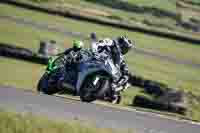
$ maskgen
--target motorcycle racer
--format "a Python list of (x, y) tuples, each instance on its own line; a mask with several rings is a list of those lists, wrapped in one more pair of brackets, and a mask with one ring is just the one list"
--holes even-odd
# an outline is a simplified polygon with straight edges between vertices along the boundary
[(92, 43), (92, 51), (95, 52), (100, 53), (104, 51), (104, 50), (109, 52), (111, 55), (116, 66), (119, 67), (122, 74), (122, 75), (119, 81), (115, 81), (113, 85), (113, 88), (116, 88), (118, 86), (122, 86), (126, 85), (127, 82), (129, 78), (128, 73), (128, 67), (124, 59), (124, 55), (128, 53), (128, 52), (134, 45), (128, 38), (124, 36), (120, 36), (115, 39), (111, 40), (113, 39), (106, 38), (95, 43)]
[[(82, 57), (80, 53), (80, 52), (83, 48), (84, 47), (84, 43), (83, 42), (78, 40), (74, 40), (73, 42), (73, 46), (72, 47), (67, 49), (62, 53), (58, 54), (59, 55), (64, 55), (65, 61), (65, 69), (66, 69), (65, 71), (72, 70), (70, 69), (74, 69), (76, 70), (77, 68), (77, 64), (78, 62)], [(61, 88), (63, 87), (61, 86), (67, 86), (71, 89), (73, 88), (68, 86), (70, 85), (68, 84), (63, 84), (64, 82), (63, 83), (64, 79), (64, 71), (63, 73), (62, 79), (61, 77), (59, 81)], [(77, 70), (76, 73), (74, 73), (75, 71), (70, 71), (72, 72), (67, 74), (70, 75), (75, 75), (72, 77), (76, 77), (77, 73)], [(76, 79), (71, 79), (71, 83), (73, 84), (77, 84), (75, 83)], [(76, 90), (70, 90), (73, 91), (74, 95), (76, 92)]]

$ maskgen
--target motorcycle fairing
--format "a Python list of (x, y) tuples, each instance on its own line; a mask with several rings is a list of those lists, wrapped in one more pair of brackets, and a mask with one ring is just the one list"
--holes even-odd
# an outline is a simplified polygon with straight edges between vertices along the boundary
[(56, 56), (54, 57), (50, 57), (48, 61), (47, 68), (46, 69), (47, 73), (51, 73), (55, 71), (58, 67), (54, 62), (55, 62), (55, 60), (59, 57)]
[[(80, 66), (79, 69), (77, 82), (76, 87), (77, 92), (79, 93), (81, 87), (84, 82), (84, 81), (87, 77), (89, 75), (93, 73), (99, 72), (103, 72), (102, 71), (108, 74), (109, 75), (111, 75), (107, 77), (110, 77), (115, 78), (113, 74), (117, 74), (115, 73), (111, 73), (113, 72), (112, 69), (113, 71), (112, 67), (114, 66), (111, 66), (110, 65), (111, 64), (107, 64), (107, 62), (106, 62), (102, 64), (102, 62), (98, 64), (96, 61), (94, 62), (90, 62), (82, 63), (78, 66)], [(109, 66), (110, 66), (111, 67), (107, 67)]]

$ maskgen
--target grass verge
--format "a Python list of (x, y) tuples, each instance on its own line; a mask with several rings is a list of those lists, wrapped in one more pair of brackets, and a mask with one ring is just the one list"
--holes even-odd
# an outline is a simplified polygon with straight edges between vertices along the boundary
[(10, 86), (14, 86), (18, 88), (20, 88), (36, 90), (37, 83), (40, 78), (42, 75), (45, 69), (45, 67), (41, 65), (37, 64), (33, 64), (28, 62), (20, 61), (7, 58), (4, 58), (0, 57), (0, 65), (1, 67), (0, 71), (1, 75), (5, 75), (0, 77), (0, 85)]
[[(22, 114), (10, 112), (2, 111), (4, 110), (0, 109), (0, 132), (3, 133), (64, 133), (68, 132), (73, 133), (111, 133), (120, 132), (118, 131), (114, 131), (113, 129), (99, 128), (94, 127), (96, 126), (90, 125), (88, 124), (87, 126), (85, 123), (84, 127), (80, 122), (76, 120), (72, 121), (63, 122), (56, 120), (52, 120), (45, 118), (33, 116), (32, 114)], [(126, 133), (128, 133), (128, 129), (127, 131), (120, 131)]]

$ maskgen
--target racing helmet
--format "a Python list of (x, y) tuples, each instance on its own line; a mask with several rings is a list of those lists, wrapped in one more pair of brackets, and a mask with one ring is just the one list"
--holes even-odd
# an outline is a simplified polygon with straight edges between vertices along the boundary
[(78, 49), (82, 49), (84, 45), (84, 43), (83, 42), (78, 40), (74, 40), (73, 43), (73, 48)]
[(134, 46), (131, 40), (130, 40), (125, 36), (121, 36), (117, 38), (117, 43), (121, 50), (121, 52), (124, 56), (127, 52), (128, 53), (129, 50), (134, 47)]

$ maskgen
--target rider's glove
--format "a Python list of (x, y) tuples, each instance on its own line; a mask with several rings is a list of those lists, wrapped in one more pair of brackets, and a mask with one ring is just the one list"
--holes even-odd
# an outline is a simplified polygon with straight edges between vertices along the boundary
[(119, 86), (115, 83), (112, 83), (111, 86), (112, 90), (114, 90)]
[(127, 76), (125, 76), (121, 78), (118, 82), (118, 83), (120, 86), (124, 86), (128, 81), (129, 77)]

